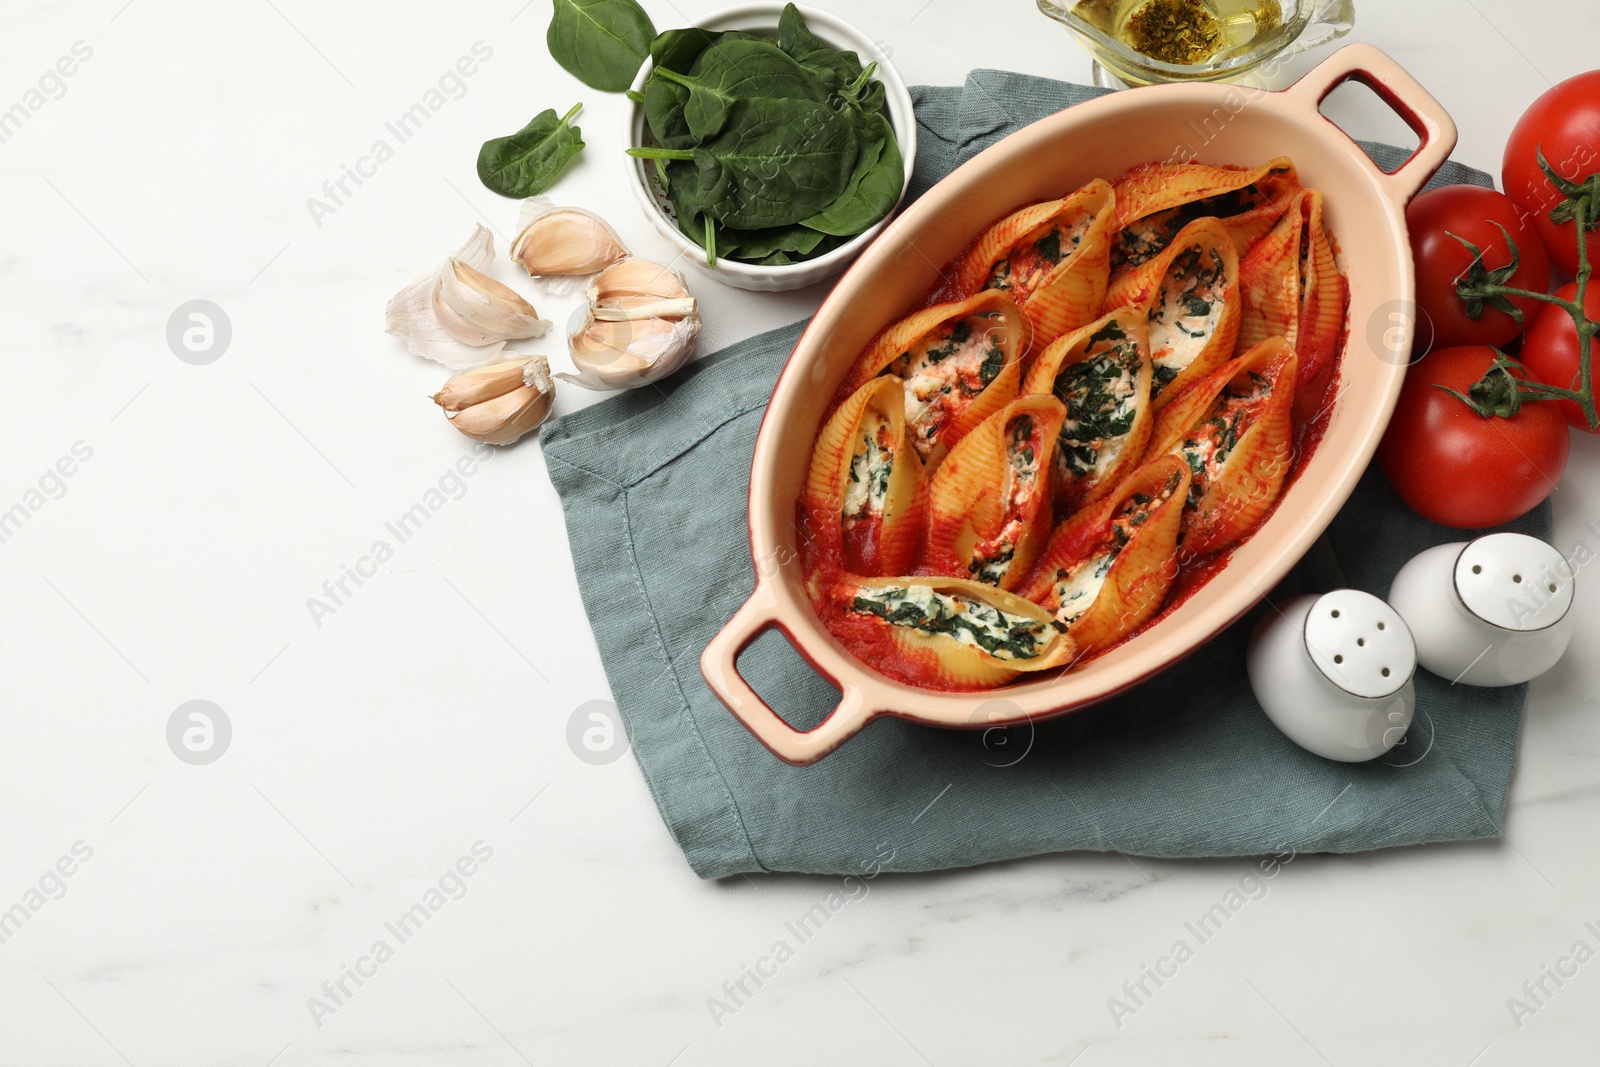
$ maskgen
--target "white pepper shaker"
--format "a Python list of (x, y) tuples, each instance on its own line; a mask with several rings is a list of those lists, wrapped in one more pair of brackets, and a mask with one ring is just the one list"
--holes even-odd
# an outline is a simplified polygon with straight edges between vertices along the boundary
[(1572, 635), (1575, 572), (1554, 547), (1537, 538), (1515, 533), (1496, 533), (1470, 541), (1440, 545), (1420, 553), (1403, 567), (1392, 584), (1388, 600), (1411, 627), (1417, 642), (1419, 664), (1448, 681), (1477, 686), (1503, 686), (1527, 681), (1549, 670), (1565, 652)]
[(1410, 630), (1397, 612), (1377, 597), (1359, 590), (1345, 589), (1324, 594), (1299, 596), (1265, 615), (1252, 634), (1247, 651), (1247, 672), (1257, 700), (1271, 721), (1294, 742), (1314, 754), (1342, 762), (1363, 762), (1387, 753), (1404, 735), (1412, 720), (1415, 700), (1412, 678), (1416, 664), (1416, 651)]

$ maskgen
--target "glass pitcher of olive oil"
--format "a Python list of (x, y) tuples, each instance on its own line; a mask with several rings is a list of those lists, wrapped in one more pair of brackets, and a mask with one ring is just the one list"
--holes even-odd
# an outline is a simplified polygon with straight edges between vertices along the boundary
[(1036, 0), (1042, 13), (1066, 25), (1095, 58), (1095, 83), (1136, 85), (1175, 81), (1237, 80), (1289, 55), (1336, 40), (1348, 33), (1354, 23), (1353, 0)]

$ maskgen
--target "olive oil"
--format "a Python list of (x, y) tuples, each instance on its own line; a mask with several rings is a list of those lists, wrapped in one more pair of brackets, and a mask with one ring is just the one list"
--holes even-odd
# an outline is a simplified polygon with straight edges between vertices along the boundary
[(1220, 56), (1248, 49), (1258, 38), (1275, 33), (1281, 27), (1282, 11), (1278, 0), (1079, 0), (1071, 12), (1091, 25), (1142, 54), (1161, 61), (1187, 65), (1204, 63)]

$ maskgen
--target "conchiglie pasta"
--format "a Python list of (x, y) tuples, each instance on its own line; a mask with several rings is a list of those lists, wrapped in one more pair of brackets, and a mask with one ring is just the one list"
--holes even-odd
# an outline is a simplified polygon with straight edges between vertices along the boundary
[(1048, 535), (1052, 516), (1049, 481), (1052, 459), (1065, 411), (1060, 401), (1049, 395), (1021, 396), (959, 441), (930, 483), (927, 560), (933, 568), (1007, 589), (1015, 587), (1027, 573)]
[(1247, 248), (1266, 233), (1299, 188), (1294, 165), (1286, 158), (1277, 158), (1260, 167), (1249, 168), (1191, 163), (1149, 163), (1134, 167), (1115, 183), (1116, 210), (1111, 259), (1114, 273), (1145, 262), (1160, 253), (1183, 227), (1198, 217), (1218, 217), (1226, 224), (1240, 249)]
[(1107, 296), (1108, 307), (1131, 305), (1141, 308), (1147, 318), (1150, 353), (1153, 370), (1151, 393), (1157, 410), (1189, 384), (1209, 373), (1233, 356), (1241, 323), (1242, 305), (1239, 289), (1240, 264), (1232, 237), (1219, 220), (1204, 217), (1187, 225), (1159, 255), (1123, 276)]
[(1150, 389), (1152, 376), (1146, 316), (1140, 309), (1124, 307), (1055, 341), (1034, 360), (1024, 384), (1024, 394), (1052, 394), (1063, 403), (1065, 412), (1053, 458), (1052, 491), (1058, 513), (1065, 515), (1104, 496), (1141, 462), (1153, 423)]
[(1293, 413), (1297, 363), (1295, 352), (1282, 336), (1268, 339), (1192, 387), (1158, 414), (1149, 450), (1152, 456), (1164, 453), (1183, 459), (1193, 478), (1184, 512), (1184, 550), (1196, 557), (1229, 546), (1253, 529), (1276, 502), (1293, 460)]
[(1343, 329), (1348, 296), (1346, 284), (1336, 265), (1330, 241), (1323, 226), (1321, 193), (1316, 190), (1301, 190), (1293, 206), (1249, 252), (1240, 264), (1240, 284), (1244, 309), (1237, 345), (1248, 349), (1273, 336), (1286, 336), (1299, 357), (1295, 416), (1303, 420), (1311, 418), (1324, 401)]
[(870, 576), (907, 570), (919, 552), (924, 532), (927, 483), (920, 458), (907, 440), (900, 383), (891, 377), (870, 380), (839, 406), (817, 439), (807, 480), (804, 504), (814, 536), (837, 540), (845, 569)]
[(1067, 197), (1025, 207), (987, 229), (956, 266), (953, 290), (962, 295), (989, 288), (1011, 293), (1033, 329), (1032, 350), (1037, 350), (1061, 335), (1096, 318), (1105, 294), (1109, 271), (1110, 235), (1115, 203), (1110, 184), (1097, 178)]
[(878, 376), (891, 377), (902, 384), (908, 437), (930, 472), (937, 467), (952, 446), (978, 424), (1016, 397), (1021, 377), (1021, 359), (1029, 330), (1010, 294), (988, 290), (962, 300), (926, 308), (885, 329), (860, 356), (847, 386), (853, 391)]
[(1143, 625), (1158, 611), (1178, 571), (1177, 547), (1190, 477), (1188, 467), (1175, 456), (1163, 456), (1139, 468), (1097, 504), (1080, 512), (1055, 531), (1023, 595), (1049, 612), (1077, 646), (1079, 657), (1101, 652)]
[(1020, 597), (980, 582), (948, 577), (908, 576), (860, 580), (841, 588), (842, 608), (856, 625), (869, 624), (879, 642), (885, 639), (923, 675), (930, 675), (946, 688), (972, 689), (998, 686), (1025, 672), (1035, 672), (1068, 665), (1075, 655), (1075, 646), (1046, 611)]
[(1328, 407), (1342, 349), (1349, 296), (1318, 191), (1300, 186), (1293, 163), (1280, 157), (1254, 167), (1153, 163), (1132, 168), (1114, 184), (1097, 179), (1063, 197), (1022, 208), (977, 234), (920, 309), (882, 330), (858, 355), (816, 439), (795, 515), (804, 586), (819, 617), (839, 644), (887, 677), (927, 690), (973, 690), (1038, 679), (1042, 670), (1068, 670), (1148, 628), (1165, 627), (1163, 608), (1222, 571), (1217, 558), (1266, 520), (1319, 434), (1301, 432)]

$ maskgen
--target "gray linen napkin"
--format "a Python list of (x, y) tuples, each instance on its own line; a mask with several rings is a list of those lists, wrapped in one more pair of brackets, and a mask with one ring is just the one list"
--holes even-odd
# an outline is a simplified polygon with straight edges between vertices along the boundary
[[(799, 769), (780, 762), (755, 741), (708, 690), (698, 671), (699, 653), (754, 587), (744, 512), (753, 442), (770, 390), (801, 329), (800, 323), (750, 339), (691, 366), (653, 390), (630, 392), (547, 425), (541, 436), (552, 479), (562, 498), (582, 595), (634, 753), (666, 823), (697, 874), (708, 878), (760, 871), (831, 873), (951, 868), (1063, 850), (1106, 850), (1160, 857), (1228, 856), (1283, 850), (1343, 852), (1499, 835), (1526, 688), (1472, 689), (1418, 671), (1418, 715), (1404, 743), (1378, 762), (1351, 766), (1322, 760), (1295, 747), (1270, 724), (1252, 697), (1243, 668), (1243, 647), (1256, 613), (1158, 678), (1107, 704), (1051, 722), (999, 731), (946, 731), (881, 719), (817, 765)], [(1099, 94), (1098, 90), (1003, 72), (977, 71), (963, 87), (915, 88), (920, 138), (913, 197), (989, 143), (1039, 118)], [(1351, 585), (1383, 596), (1399, 566), (1424, 547), (1463, 537), (1410, 514), (1374, 468), (1332, 526), (1271, 599)], [(740, 659), (746, 676), (775, 709), (802, 730), (815, 724), (839, 697), (775, 632), (767, 632)], [(1509, 528), (1549, 539), (1552, 515), (1547, 503)], [(1450, 163), (1435, 181), (1491, 185), (1487, 175)], [(1385, 146), (1368, 146), (1380, 162), (1393, 166), (1406, 154)]]

